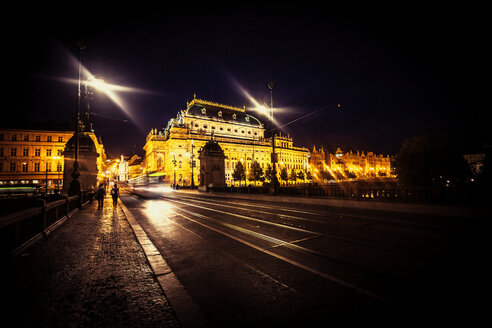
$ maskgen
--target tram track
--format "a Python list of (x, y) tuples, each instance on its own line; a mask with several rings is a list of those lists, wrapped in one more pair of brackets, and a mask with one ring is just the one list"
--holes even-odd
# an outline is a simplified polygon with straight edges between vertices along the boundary
[[(345, 213), (341, 214), (340, 212), (325, 210), (321, 212), (313, 211), (299, 210), (286, 207), (284, 203), (283, 206), (274, 206), (257, 203), (254, 204), (237, 201), (226, 201), (222, 199), (214, 198), (214, 205), (225, 204), (229, 204), (240, 205), (250, 207), (258, 207), (281, 211), (293, 212), (324, 217), (325, 218), (328, 216), (337, 219), (345, 219), (347, 218), (358, 219), (372, 222), (411, 227), (429, 230), (443, 231), (456, 233), (460, 233), (460, 229), (445, 225), (416, 222), (392, 218), (391, 219), (359, 214)], [(281, 217), (293, 217), (304, 221), (322, 223), (326, 223), (326, 219), (322, 220), (316, 219), (299, 217), (283, 214), (277, 214)], [(209, 203), (211, 201), (204, 201), (202, 197), (192, 197), (187, 195), (185, 196), (180, 194), (178, 198), (205, 202)], [(171, 196), (166, 196), (166, 198), (175, 198)], [(257, 211), (254, 208), (253, 211)]]
[[(468, 248), (461, 242), (472, 239), (453, 236), (444, 238), (445, 232), (423, 226), (402, 229), (401, 225), (393, 224), (384, 225), (383, 221), (391, 221), (391, 214), (386, 213), (388, 220), (384, 220), (385, 213), (381, 213), (382, 220), (368, 220), (352, 217), (345, 221), (331, 211), (317, 213), (313, 211), (272, 205), (193, 197), (172, 194), (160, 199), (140, 200), (135, 206), (153, 238), (170, 257), (170, 263), (179, 276), (183, 273), (184, 280), (205, 305), (214, 294), (204, 291), (193, 277), (190, 281), (190, 270), (219, 290), (222, 297), (247, 294), (254, 303), (259, 295), (266, 304), (275, 304), (275, 296), (283, 295), (282, 306), (291, 309), (289, 299), (294, 298), (298, 305), (320, 306), (324, 309), (333, 309), (328, 304), (340, 304), (345, 309), (353, 304), (360, 304), (364, 308), (376, 309), (378, 313), (419, 313), (433, 308), (439, 302), (439, 309), (454, 308), (457, 299), (449, 284), (467, 276), (468, 281), (471, 277), (465, 268), (455, 271), (460, 262), (467, 259)], [(433, 241), (441, 243), (426, 256), (425, 251)], [(400, 248), (405, 245), (416, 246), (417, 252)], [(454, 249), (446, 250), (448, 240)], [(415, 220), (427, 220), (422, 215)], [(326, 299), (325, 295), (332, 295), (331, 301)], [(398, 241), (400, 236), (407, 239), (402, 242)], [(216, 301), (227, 307), (227, 302)], [(446, 257), (441, 264), (440, 255)], [(469, 259), (464, 263), (474, 263)], [(262, 289), (267, 286), (268, 291)]]
[[(189, 203), (174, 199), (175, 198), (165, 197), (164, 199), (180, 203), (180, 204), (217, 212), (227, 215), (232, 215), (237, 217), (264, 223), (268, 224), (272, 224), (276, 226), (319, 235), (328, 238), (339, 241), (376, 249), (390, 252), (426, 261), (435, 261), (435, 259), (426, 255), (413, 252), (406, 250), (395, 248), (389, 248), (389, 247), (351, 238), (340, 236), (335, 233), (320, 232), (320, 231), (308, 229), (303, 226), (295, 227), (293, 223), (288, 224), (280, 222), (272, 222), (268, 219), (262, 218), (255, 218), (253, 217), (230, 212), (217, 210), (212, 208)], [(215, 206), (233, 208), (237, 210), (248, 210), (246, 211), (261, 213), (269, 215), (276, 215), (278, 213), (259, 210), (241, 208), (236, 206), (220, 204), (212, 204)], [(312, 222), (322, 223), (326, 224), (326, 222), (316, 220), (316, 221), (296, 216), (288, 216), (289, 219), (300, 220), (308, 220)], [(201, 203), (205, 203), (212, 205), (208, 202), (202, 200), (198, 200), (194, 198), (187, 198), (188, 201), (193, 201)]]
[[(317, 250), (298, 245), (297, 243), (307, 240), (323, 237), (323, 235), (317, 235), (292, 241), (288, 241), (276, 238), (234, 225), (212, 217), (185, 209), (181, 207), (175, 207), (174, 213), (189, 221), (193, 222), (253, 248), (265, 254), (269, 255), (322, 277), (364, 295), (400, 308), (408, 310), (407, 305), (400, 303), (393, 298), (373, 291), (362, 286), (367, 285), (377, 285), (384, 281), (386, 285), (390, 281), (396, 286), (401, 286), (409, 284), (408, 278), (397, 276), (359, 264), (355, 262), (326, 254)], [(315, 257), (324, 261), (322, 266), (327, 267), (333, 266), (330, 263), (345, 267), (344, 271), (349, 270), (353, 273), (348, 275), (362, 277), (359, 282), (352, 282), (336, 276), (317, 267), (309, 264), (310, 260), (307, 257)], [(286, 248), (301, 254), (296, 256), (282, 255), (275, 250), (278, 248)], [(255, 242), (240, 236), (244, 235), (272, 244), (269, 246), (263, 246)], [(228, 232), (224, 230), (231, 230), (235, 233)], [(174, 201), (183, 205), (184, 202), (180, 202)], [(303, 260), (295, 259), (302, 258)]]

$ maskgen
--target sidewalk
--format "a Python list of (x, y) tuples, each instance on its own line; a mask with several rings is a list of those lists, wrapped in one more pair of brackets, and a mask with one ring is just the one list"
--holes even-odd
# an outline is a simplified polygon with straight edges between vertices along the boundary
[(12, 268), (2, 282), (6, 288), (3, 299), (9, 301), (2, 321), (13, 327), (181, 327), (148, 262), (146, 257), (131, 228), (120, 206), (113, 208), (111, 198), (107, 196), (103, 210), (97, 210), (97, 201), (87, 205), (46, 238), (13, 259)]

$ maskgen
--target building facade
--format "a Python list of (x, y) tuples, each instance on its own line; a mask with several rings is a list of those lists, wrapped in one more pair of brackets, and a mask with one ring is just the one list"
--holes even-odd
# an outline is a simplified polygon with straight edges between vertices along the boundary
[[(251, 168), (252, 162), (257, 161), (264, 170), (271, 164), (272, 146), (271, 138), (265, 138), (265, 127), (257, 118), (247, 113), (244, 108), (235, 107), (198, 99), (195, 97), (187, 106), (185, 110), (180, 110), (176, 118), (169, 121), (166, 127), (162, 130), (153, 129), (147, 136), (144, 148), (146, 155), (143, 167), (143, 172), (164, 172), (169, 183), (182, 186), (199, 185), (199, 172), (200, 168), (199, 153), (201, 148), (212, 138), (217, 141), (224, 152), (225, 157), (225, 177), (227, 186), (233, 184), (232, 174), (238, 161), (242, 162), (247, 172)], [(277, 156), (277, 174), (283, 166), (297, 170), (307, 170), (309, 149), (294, 146), (292, 138), (288, 136), (276, 136), (275, 152)]]
[[(0, 132), (0, 185), (27, 184), (37, 184), (44, 187), (48, 185), (48, 190), (59, 190), (63, 187), (64, 165), (64, 157), (63, 153), (67, 142), (73, 135), (73, 131), (32, 130), (14, 129), (2, 129)], [(105, 156), (104, 147), (92, 132), (91, 137), (95, 143), (101, 158), (98, 158), (98, 168), (101, 173), (103, 170)]]
[(310, 156), (310, 162), (314, 175), (322, 171), (327, 171), (336, 178), (340, 177), (341, 179), (353, 177), (357, 179), (377, 178), (388, 177), (394, 177), (391, 168), (391, 158), (389, 155), (375, 154), (372, 152), (356, 152), (350, 151), (344, 152), (339, 147), (334, 154), (331, 153), (325, 154), (322, 147), (318, 152), (314, 146)]

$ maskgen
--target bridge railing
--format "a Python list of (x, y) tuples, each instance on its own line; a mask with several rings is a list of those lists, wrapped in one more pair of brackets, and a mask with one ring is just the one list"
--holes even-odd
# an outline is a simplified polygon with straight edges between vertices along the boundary
[(42, 201), (42, 205), (40, 206), (26, 209), (5, 215), (0, 217), (0, 244), (2, 257), (6, 257), (15, 256), (30, 246), (41, 238), (46, 236), (58, 226), (65, 221), (86, 201), (87, 197), (85, 193), (80, 196), (73, 196), (51, 202)]

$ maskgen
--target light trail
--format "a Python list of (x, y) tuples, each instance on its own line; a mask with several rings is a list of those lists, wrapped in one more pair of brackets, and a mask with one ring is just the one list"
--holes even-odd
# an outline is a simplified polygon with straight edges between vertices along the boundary
[[(391, 248), (368, 242), (343, 237), (335, 235), (331, 233), (323, 233), (312, 231), (311, 232), (327, 238), (344, 242), (378, 249), (388, 252), (396, 253), (402, 255), (428, 261), (433, 259), (431, 257), (401, 249)], [(245, 208), (241, 208), (237, 206), (232, 206), (220, 204), (214, 204), (214, 205), (246, 210), (266, 214), (279, 215), (273, 212), (269, 212)], [(287, 217), (313, 222), (324, 224), (328, 223), (325, 221), (315, 220), (287, 215)], [(195, 201), (203, 203), (207, 203), (207, 202), (188, 197), (183, 197), (186, 199), (191, 201)], [(187, 203), (181, 203), (188, 205), (206, 209), (205, 207), (201, 207)], [(221, 212), (225, 214), (230, 214), (234, 215), (234, 213), (228, 212)], [(283, 227), (292, 227), (287, 225), (283, 225)], [(167, 200), (173, 201), (171, 200), (166, 197)], [(266, 223), (270, 221), (265, 220)], [(309, 231), (309, 230), (303, 229)]]
[(166, 198), (167, 200), (178, 203), (207, 210), (219, 213), (237, 217), (244, 219), (258, 222), (286, 229), (302, 232), (317, 235), (321, 235), (320, 233), (300, 228), (293, 227), (288, 225), (277, 223), (266, 220), (259, 219), (246, 216), (230, 212), (223, 211), (203, 206), (182, 202), (174, 199), (168, 198)]
[[(189, 221), (216, 232), (266, 254), (281, 260), (285, 262), (329, 280), (337, 284), (366, 296), (399, 308), (404, 308), (402, 305), (386, 297), (364, 288), (324, 272), (317, 269), (276, 253), (268, 249), (255, 244), (241, 238), (199, 221), (178, 212), (174, 213)], [(277, 244), (284, 243), (282, 246), (289, 246), (295, 249), (309, 251), (316, 253), (319, 253), (294, 244), (271, 237), (260, 234), (249, 230), (249, 234), (255, 235), (255, 237), (261, 238), (265, 236), (266, 240), (273, 242), (275, 241)], [(180, 208), (179, 210), (183, 211), (189, 214), (198, 216), (206, 220), (225, 226), (233, 226), (225, 223), (198, 213), (189, 212)], [(230, 227), (236, 231), (247, 230), (239, 227), (234, 226), (240, 230)]]

